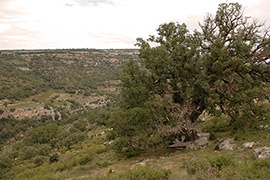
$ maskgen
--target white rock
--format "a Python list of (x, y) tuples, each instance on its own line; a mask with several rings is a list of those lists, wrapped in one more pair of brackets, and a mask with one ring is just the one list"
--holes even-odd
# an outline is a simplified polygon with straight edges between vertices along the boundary
[(228, 139), (224, 140), (221, 144), (218, 145), (218, 149), (223, 150), (232, 150), (236, 148), (236, 144), (232, 144), (234, 143), (234, 140), (232, 139)]
[(197, 139), (194, 143), (198, 146), (204, 146), (208, 145), (209, 141), (209, 138), (205, 137), (204, 137)]
[(255, 145), (257, 145), (257, 143), (255, 142), (247, 142), (241, 145), (245, 148), (251, 148)]
[(261, 147), (263, 148), (258, 148), (254, 150), (253, 154), (256, 159), (263, 159), (270, 158), (270, 147)]

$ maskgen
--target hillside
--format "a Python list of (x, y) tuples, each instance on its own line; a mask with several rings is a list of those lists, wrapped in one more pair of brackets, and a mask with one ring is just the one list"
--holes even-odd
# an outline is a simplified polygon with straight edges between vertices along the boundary
[[(69, 50), (28, 50), (6, 51), (0, 51), (0, 108), (1, 112), (0, 117), (15, 117), (19, 119), (36, 117), (48, 114), (52, 115), (55, 120), (52, 106), (60, 108), (70, 111), (76, 111), (85, 109), (89, 107), (97, 107), (110, 101), (115, 101), (116, 88), (118, 85), (115, 75), (116, 70), (130, 58), (136, 58), (138, 50), (105, 50), (83, 49)], [(48, 112), (43, 109), (45, 105), (51, 108), (47, 108)], [(35, 107), (37, 112), (32, 112)], [(59, 112), (55, 114), (61, 115)]]
[(119, 68), (125, 61), (132, 57), (136, 57), (138, 51), (134, 50), (105, 50), (83, 49), (69, 50), (29, 50), (7, 51), (0, 51), (0, 91), (1, 89), (0, 99), (19, 100), (39, 93), (48, 91), (49, 89), (62, 90), (68, 92), (74, 92), (81, 90), (83, 95), (89, 93), (89, 91), (94, 90), (101, 86), (110, 86), (115, 84), (115, 70)]
[[(185, 150), (171, 149), (166, 146), (157, 146), (149, 149), (141, 154), (134, 157), (126, 157), (116, 152), (117, 147), (114, 145), (112, 124), (119, 123), (111, 121), (120, 118), (115, 116), (114, 111), (117, 111), (119, 82), (115, 76), (115, 72), (130, 58), (137, 58), (138, 50), (112, 50), (74, 49), (70, 50), (28, 50), (0, 51), (0, 81), (0, 122), (1, 139), (0, 144), (1, 149), (0, 156), (0, 179), (19, 179), (45, 180), (56, 179), (62, 180), (81, 179), (193, 179), (257, 179), (270, 179), (269, 174), (266, 173), (270, 166), (269, 160), (256, 160), (253, 156), (254, 149), (259, 147), (270, 146), (268, 140), (270, 135), (268, 119), (254, 124), (252, 128), (240, 133), (231, 131), (226, 117), (216, 119), (206, 114), (203, 118), (202, 131), (211, 132), (211, 139), (204, 147), (190, 146)], [(231, 151), (225, 150), (215, 150), (218, 145), (229, 137), (235, 139), (236, 147)], [(244, 148), (242, 144), (249, 141), (256, 142), (255, 146), (251, 148)], [(265, 126), (260, 128), (260, 123)], [(254, 170), (260, 168), (260, 171)]]
[[(115, 73), (120, 67), (124, 63), (131, 58), (137, 58), (138, 51), (130, 49), (106, 50), (84, 49), (71, 49), (69, 50), (24, 50), (0, 51), (0, 135), (1, 159), (7, 152), (9, 158), (11, 153), (17, 154), (12, 159), (16, 157), (22, 157), (19, 152), (25, 152), (25, 148), (31, 147), (37, 143), (46, 144), (44, 155), (49, 155), (52, 149), (56, 147), (56, 142), (51, 142), (52, 137), (61, 142), (57, 147), (63, 146), (64, 139), (69, 146), (83, 140), (87, 136), (86, 130), (97, 126), (103, 125), (106, 120), (106, 115), (108, 107), (114, 105), (118, 98), (118, 93), (117, 88), (120, 84), (116, 79)], [(32, 137), (31, 133), (38, 133), (34, 136), (41, 136), (39, 133), (44, 131), (44, 136), (49, 136), (49, 139), (42, 140), (38, 139), (26, 143), (25, 139)], [(1, 169), (1, 178), (5, 177), (5, 165), (0, 163), (3, 169)], [(14, 149), (5, 149), (16, 146), (17, 142), (23, 145)], [(80, 125), (82, 132), (78, 133), (77, 130)], [(60, 130), (63, 134), (59, 135)], [(42, 151), (44, 147), (40, 147)], [(33, 157), (37, 156), (34, 153)]]

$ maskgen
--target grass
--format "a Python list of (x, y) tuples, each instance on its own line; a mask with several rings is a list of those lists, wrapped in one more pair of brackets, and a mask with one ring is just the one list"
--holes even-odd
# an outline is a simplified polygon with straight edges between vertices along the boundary
[[(166, 149), (160, 149), (147, 152), (139, 156), (130, 158), (123, 158), (117, 155), (109, 145), (105, 145), (107, 128), (101, 126), (91, 129), (88, 133), (88, 137), (80, 146), (76, 145), (72, 146), (70, 150), (66, 148), (59, 149), (58, 152), (60, 153), (58, 162), (50, 164), (47, 158), (43, 164), (37, 166), (31, 162), (27, 161), (17, 162), (17, 164), (12, 170), (15, 176), (14, 179), (26, 180), (37, 180), (42, 179), (46, 180), (55, 179), (59, 180), (66, 179), (83, 179), (87, 180), (98, 179), (113, 180), (130, 179), (138, 180), (142, 179), (149, 180), (163, 179), (204, 180), (247, 180), (251, 179), (258, 180), (269, 180), (270, 159), (262, 160), (258, 160), (253, 157), (253, 150), (258, 147), (269, 146), (270, 130), (250, 129), (236, 133), (232, 133), (226, 130), (227, 123), (225, 119), (217, 124), (209, 121), (210, 124), (204, 126), (205, 129), (215, 132), (215, 136), (221, 138), (234, 138), (239, 148), (232, 151), (216, 151), (215, 146), (220, 142), (212, 140), (205, 149), (189, 150), (173, 151)], [(241, 144), (251, 141), (259, 142), (259, 144), (252, 149), (243, 149)], [(56, 100), (63, 98), (76, 98), (81, 95), (73, 95), (62, 93)], [(270, 125), (269, 120), (261, 123)], [(54, 93), (48, 93), (48, 97), (54, 96)]]
[[(82, 145), (80, 149), (76, 149), (75, 145), (71, 150), (64, 149), (59, 150), (60, 154), (59, 162), (50, 164), (47, 161), (38, 167), (28, 161), (22, 166), (17, 166), (13, 170), (16, 175), (15, 179), (28, 179), (32, 180), (41, 179), (47, 180), (54, 179), (83, 179), (87, 180), (98, 179), (113, 180), (130, 179), (138, 180), (142, 179), (151, 180), (161, 179), (206, 180), (238, 180), (257, 179), (265, 180), (270, 179), (269, 168), (270, 170), (270, 160), (258, 160), (253, 157), (253, 149), (236, 149), (232, 151), (218, 151), (214, 150), (216, 142), (212, 141), (206, 149), (173, 151), (160, 150), (161, 153), (149, 152), (136, 157), (124, 159), (116, 155), (110, 146), (104, 146), (105, 139), (105, 135), (98, 135), (86, 140)], [(252, 134), (251, 130), (239, 136), (236, 142), (240, 148), (243, 142), (252, 140), (256, 140), (260, 142), (260, 146), (269, 145), (266, 138), (270, 136), (270, 131), (255, 130)], [(94, 132), (98, 134), (106, 129), (99, 128)]]

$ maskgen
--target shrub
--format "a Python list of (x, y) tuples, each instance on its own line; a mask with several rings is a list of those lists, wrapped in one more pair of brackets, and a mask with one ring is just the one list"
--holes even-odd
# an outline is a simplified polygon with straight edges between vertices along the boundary
[(43, 156), (36, 156), (35, 158), (34, 156), (33, 163), (37, 166), (39, 166), (43, 164), (45, 160)]
[(21, 155), (24, 160), (30, 159), (38, 155), (38, 149), (32, 146), (27, 146), (23, 148), (21, 152), (22, 153)]
[(72, 162), (68, 161), (69, 162), (62, 162), (57, 164), (56, 173), (58, 171), (71, 170), (73, 167)]
[(11, 168), (12, 166), (12, 161), (9, 157), (5, 156), (1, 156), (0, 159), (0, 169)]
[(121, 137), (119, 138), (118, 138), (114, 141), (113, 146), (113, 147), (116, 151), (118, 153), (124, 156), (129, 157), (135, 156), (141, 153), (142, 150), (137, 148), (132, 145), (131, 140), (130, 138), (126, 137)]

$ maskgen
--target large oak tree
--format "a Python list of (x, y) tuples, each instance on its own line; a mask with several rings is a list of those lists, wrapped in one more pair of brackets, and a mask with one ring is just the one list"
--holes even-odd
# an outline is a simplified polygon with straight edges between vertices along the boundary
[(157, 30), (157, 35), (145, 40), (139, 38), (137, 44), (140, 48), (139, 60), (131, 60), (124, 66), (120, 76), (122, 88), (121, 95), (121, 107), (117, 118), (120, 123), (115, 126), (116, 135), (125, 140), (121, 147), (125, 145), (135, 149), (146, 148), (147, 144), (139, 143), (149, 141), (157, 134), (174, 135), (184, 135), (189, 136), (196, 128), (199, 116), (205, 111), (214, 116), (224, 114), (230, 118), (232, 126), (239, 127), (261, 118), (264, 114), (261, 101), (269, 98), (269, 91), (268, 87), (270, 78), (269, 62), (270, 56), (270, 45), (269, 32), (264, 25), (248, 17), (244, 16), (242, 6), (237, 3), (221, 3), (215, 15), (208, 15), (200, 26), (202, 31), (189, 32), (185, 24), (173, 23), (162, 24)]

